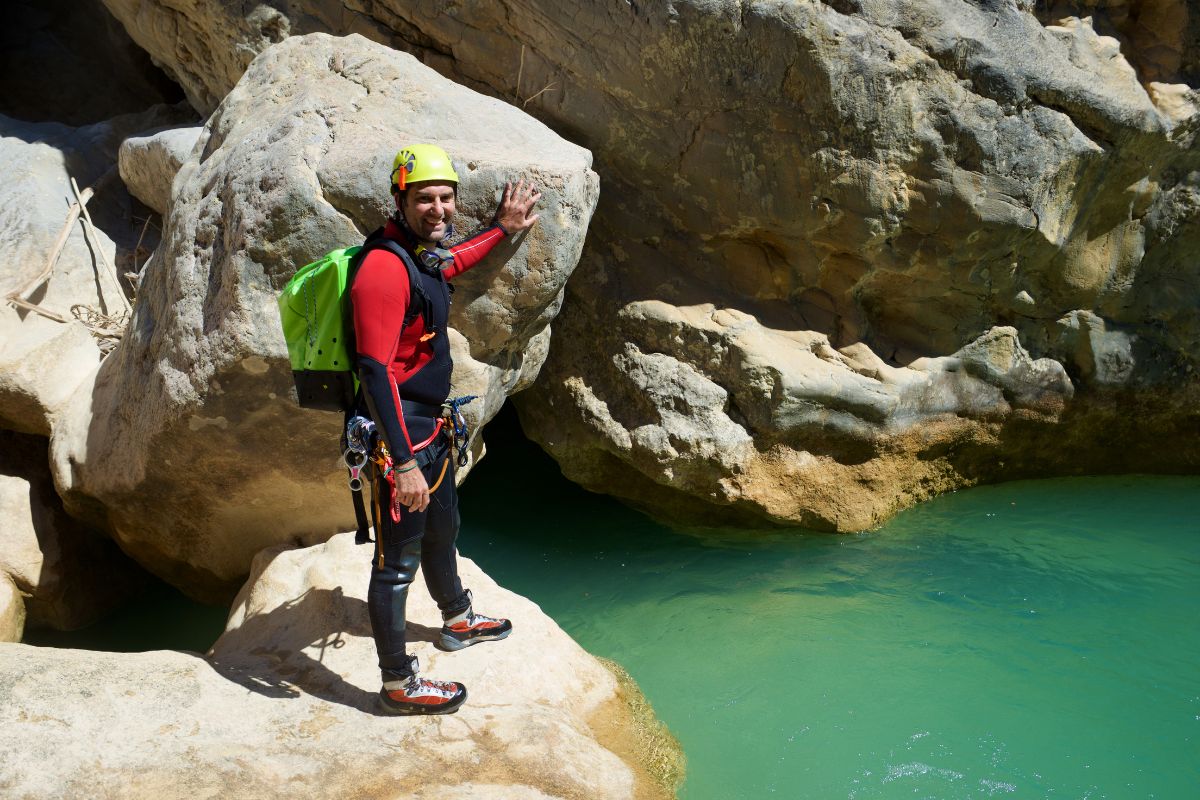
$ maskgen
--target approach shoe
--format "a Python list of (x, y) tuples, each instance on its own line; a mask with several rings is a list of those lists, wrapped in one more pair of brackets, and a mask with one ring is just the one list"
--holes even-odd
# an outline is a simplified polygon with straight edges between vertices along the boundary
[[(504, 639), (512, 632), (512, 623), (506, 619), (498, 619), (475, 613), (470, 605), (465, 611), (445, 619), (441, 634), (440, 645), (443, 650), (460, 650), (480, 642)], [(470, 600), (470, 591), (467, 596)]]
[(420, 678), (415, 671), (416, 661), (414, 657), (414, 673), (407, 679), (385, 682), (380, 691), (380, 704), (383, 712), (394, 715), (429, 715), (454, 713), (463, 703), (467, 696), (466, 688), (462, 683), (438, 681)]

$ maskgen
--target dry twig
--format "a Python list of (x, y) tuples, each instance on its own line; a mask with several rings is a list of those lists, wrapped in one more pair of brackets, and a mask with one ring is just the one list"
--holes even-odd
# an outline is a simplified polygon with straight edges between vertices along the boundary
[(72, 315), (86, 327), (97, 341), (98, 346), (102, 354), (106, 356), (114, 349), (124, 335), (129, 323), (130, 315), (125, 312), (110, 315), (102, 313), (93, 307), (82, 304), (76, 304), (71, 307)]
[(16, 307), (23, 308), (30, 311), (57, 322), (64, 323), (68, 322), (67, 319), (56, 313), (48, 310), (15, 296), (10, 295), (7, 299), (9, 303)]
[[(115, 268), (109, 261), (87, 208), (81, 203), (82, 212), (85, 222), (85, 232), (90, 233), (94, 246), (114, 283), (123, 308), (126, 313), (131, 312), (131, 307), (122, 287), (119, 276)], [(73, 176), (70, 180), (72, 188), (76, 195), (77, 199), (82, 196)], [(103, 291), (101, 287), (100, 294), (103, 301)]]
[(9, 293), (6, 300), (13, 305), (32, 311), (50, 319), (66, 323), (67, 319), (56, 313), (48, 311), (32, 303), (27, 302), (28, 297), (49, 278), (70, 234), (72, 227), (78, 219), (81, 212), (93, 195), (93, 190), (89, 187), (81, 193), (76, 192), (76, 201), (71, 204), (66, 220), (49, 254), (43, 270), (20, 289)]
[(523, 101), (522, 107), (526, 107), (529, 102), (542, 94), (558, 85), (558, 81), (552, 81), (540, 90)]
[(520, 100), (520, 87), (523, 73), (523, 69), (525, 52), (525, 46), (523, 43), (521, 46), (519, 68), (514, 95), (514, 100)]

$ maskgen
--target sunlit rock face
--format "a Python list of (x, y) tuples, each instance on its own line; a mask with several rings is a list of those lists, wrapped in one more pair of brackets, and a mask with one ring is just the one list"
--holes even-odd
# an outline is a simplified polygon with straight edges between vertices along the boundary
[(19, 642), (23, 635), (26, 616), (23, 597), (15, 584), (7, 574), (0, 574), (0, 642)]
[[(0, 300), (0, 428), (49, 435), (53, 416), (100, 361), (101, 351), (84, 321), (97, 314), (116, 319), (122, 316), (128, 283), (116, 273), (134, 269), (139, 235), (145, 224), (117, 174), (117, 152), (125, 138), (191, 117), (191, 110), (162, 105), (76, 128), (56, 122), (25, 122), (0, 115), (0, 170), (6, 178), (0, 185), (0, 298), (15, 292), (50, 316)], [(87, 207), (95, 228), (88, 232), (82, 219), (68, 215), (75, 198), (71, 179), (82, 189), (96, 192)]]
[[(1029, 2), (1025, 0), (832, 0), (828, 2), (516, 3), (478, 4), (293, 2), (276, 11), (185, 10), (108, 0), (135, 38), (175, 71), (195, 103), (214, 103), (237, 77), (238, 59), (296, 31), (352, 29), (417, 53), (439, 71), (513, 101), (592, 150), (606, 187), (538, 384), (520, 400), (523, 423), (575, 480), (675, 520), (861, 528), (933, 493), (983, 480), (1074, 472), (1196, 469), (1197, 393), (1200, 170), (1195, 156), (1198, 13), (1182, 2)], [(172, 45), (155, 32), (167, 29), (184, 32)]]
[(201, 126), (184, 126), (149, 132), (144, 135), (132, 136), (122, 141), (118, 161), (119, 173), (122, 181), (132, 194), (160, 215), (165, 216), (169, 209), (173, 181), (202, 133)]
[(1200, 76), (1200, 15), (1190, 8), (1187, 0), (1047, 0), (1032, 2), (1026, 1), (1024, 5), (1031, 8), (1041, 21), (1049, 25), (1076, 19), (1089, 18), (1098, 33), (1118, 40), (1122, 53), (1134, 67), (1143, 82), (1185, 83), (1195, 86)]
[[(467, 559), (461, 560), (462, 576), (480, 604), (512, 618), (515, 630), (506, 640), (447, 654), (432, 647), (442, 617), (419, 576), (409, 596), (410, 651), (419, 657), (423, 677), (465, 683), (468, 701), (454, 715), (396, 718), (377, 713), (379, 671), (366, 610), (368, 548), (354, 545), (352, 533), (311, 548), (266, 550), (255, 559), (250, 579), (235, 601), (226, 630), (207, 656), (181, 651), (114, 653), (0, 643), (0, 780), (7, 797), (252, 798), (279, 796), (310, 799), (412, 796), (490, 800), (537, 798), (655, 799), (675, 796), (673, 789), (649, 776), (630, 729), (656, 724), (649, 711), (635, 712), (613, 674), (574, 642), (532, 602), (500, 588)], [(0, 636), (4, 635), (4, 577), (0, 573)], [(657, 742), (678, 756), (675, 742), (663, 735)]]
[(543, 190), (541, 220), (534, 229), (500, 243), (482, 264), (457, 280), (449, 334), (455, 361), (454, 393), (480, 398), (465, 409), (474, 429), (496, 413), (508, 395), (532, 383), (547, 354), (550, 323), (561, 306), (564, 285), (578, 261), (599, 189), (589, 154), (515, 108), (447, 81), (412, 58), (357, 37), (312, 36), (293, 38), (262, 54), (208, 121), (175, 178), (162, 243), (140, 285), (130, 329), (121, 344), (76, 392), (53, 430), (52, 452), (59, 489), (72, 512), (103, 522), (128, 553), (163, 578), (199, 597), (229, 599), (259, 549), (282, 542), (318, 541), (355, 525), (344, 468), (338, 468), (341, 415), (298, 408), (276, 298), (297, 269), (334, 249), (358, 244), (390, 214), (389, 173), (396, 150), (413, 141), (441, 141), (460, 167), (457, 223), (465, 232), (490, 223), (506, 181), (525, 176)]

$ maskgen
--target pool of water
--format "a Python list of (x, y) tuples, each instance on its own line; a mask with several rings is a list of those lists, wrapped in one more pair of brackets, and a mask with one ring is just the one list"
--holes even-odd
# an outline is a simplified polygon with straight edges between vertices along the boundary
[(747, 798), (1191, 798), (1200, 791), (1200, 478), (1104, 478), (1012, 483), (949, 495), (906, 512), (877, 532), (839, 536), (802, 533), (683, 535), (563, 480), (550, 460), (502, 424), (489, 429), (490, 456), (464, 488), (461, 548), (504, 586), (534, 599), (590, 652), (616, 659), (629, 670), (683, 746), (689, 760), (684, 800)]

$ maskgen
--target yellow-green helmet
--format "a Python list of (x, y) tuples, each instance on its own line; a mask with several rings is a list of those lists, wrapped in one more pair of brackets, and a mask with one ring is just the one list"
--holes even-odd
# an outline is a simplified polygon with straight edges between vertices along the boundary
[(433, 180), (441, 180), (453, 183), (456, 187), (459, 180), (448, 155), (441, 147), (429, 144), (412, 144), (401, 149), (395, 157), (391, 177), (391, 182), (395, 189), (401, 191), (405, 190), (408, 183)]

